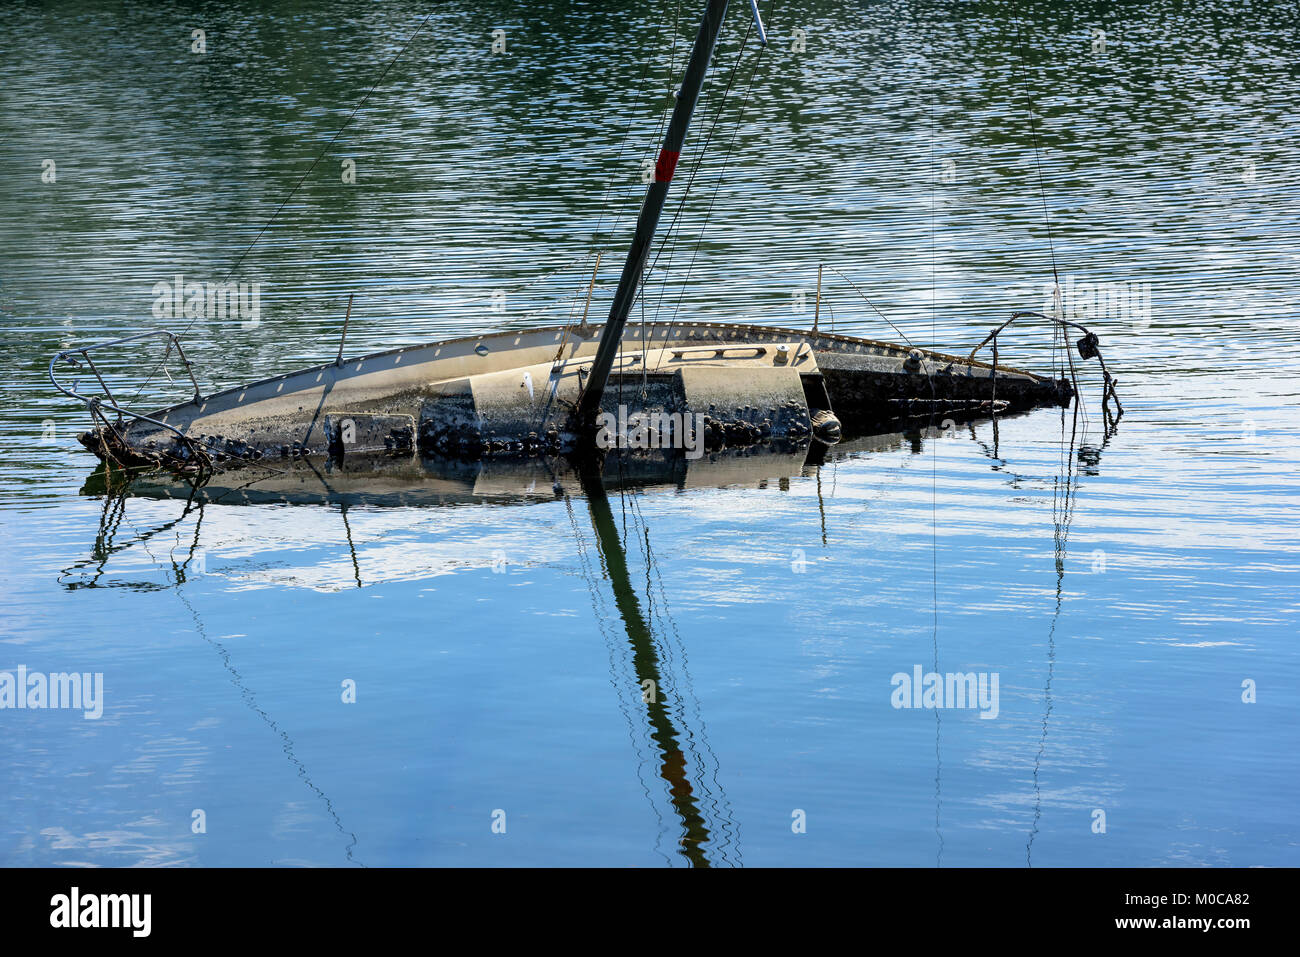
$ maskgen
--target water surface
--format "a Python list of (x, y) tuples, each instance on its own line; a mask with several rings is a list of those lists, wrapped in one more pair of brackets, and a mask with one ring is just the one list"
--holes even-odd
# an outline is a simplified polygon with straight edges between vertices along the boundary
[[(206, 391), (333, 358), (350, 295), (349, 353), (580, 318), (595, 251), (605, 250), (590, 313), (604, 318), (643, 187), (640, 179), (694, 26), (693, 4), (657, 3), (443, 4), (251, 250), (245, 250), (429, 9), (399, 6), (218, 4), (104, 10), (73, 3), (13, 11), (0, 22), (0, 391), (0, 521), (4, 534), (0, 670), (103, 672), (105, 714), (1, 710), (0, 862), (11, 865), (1296, 865), (1296, 806), (1298, 435), (1297, 6), (1047, 4), (1009, 5), (781, 2), (766, 12), (774, 43), (760, 58), (737, 3), (674, 187), (685, 200), (649, 283), (644, 315), (810, 326), (823, 263), (821, 322), (844, 332), (966, 351), (1015, 308), (1042, 309), (1055, 268), (1119, 378), (1125, 417), (1106, 430), (1095, 363), (1083, 367), (1086, 408), (862, 438), (817, 467), (779, 456), (708, 464), (666, 483), (593, 485), (572, 472), (411, 477), (353, 496), (330, 474), (295, 498), (139, 488), (111, 497), (74, 441), (87, 416), (48, 385), (48, 357), (70, 343), (180, 325)], [(153, 286), (176, 275), (217, 282), (238, 262), (235, 278), (261, 284), (259, 322), (156, 319)], [(891, 677), (915, 667), (999, 675), (999, 713), (893, 708)], [(1019, 365), (1047, 371), (1065, 360), (1048, 332), (1029, 326), (1003, 343)], [(1125, 316), (1095, 305), (1099, 282), (1150, 305)], [(113, 384), (147, 369), (125, 352), (102, 363)], [(139, 400), (159, 405), (184, 393), (159, 375)]]

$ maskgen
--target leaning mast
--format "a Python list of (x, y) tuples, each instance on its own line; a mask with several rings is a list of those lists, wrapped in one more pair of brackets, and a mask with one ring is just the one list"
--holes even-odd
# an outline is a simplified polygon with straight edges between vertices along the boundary
[[(670, 122), (655, 165), (653, 180), (647, 190), (612, 305), (588, 377), (573, 414), (572, 425), (579, 436), (588, 435), (600, 407), (602, 396), (616, 357), (626, 323), (632, 309), (656, 229), (692, 116), (697, 103), (725, 16), (728, 0), (709, 0), (693, 46)], [(761, 39), (766, 41), (755, 0), (750, 0)]]

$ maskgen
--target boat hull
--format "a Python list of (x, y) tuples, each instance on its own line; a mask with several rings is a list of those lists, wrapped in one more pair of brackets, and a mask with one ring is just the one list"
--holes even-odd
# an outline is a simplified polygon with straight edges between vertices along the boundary
[[(100, 427), (81, 436), (82, 444), (102, 458), (127, 466), (195, 466), (342, 454), (350, 437), (353, 452), (408, 454), (416, 449), (450, 455), (569, 452), (579, 437), (566, 428), (567, 413), (594, 355), (602, 326), (579, 329), (556, 327), (501, 332), (395, 349), (292, 372)], [(711, 434), (734, 442), (802, 436), (817, 411), (833, 411), (852, 433), (856, 419), (866, 423), (927, 411), (994, 409), (1022, 410), (1045, 404), (1067, 404), (1074, 395), (1069, 383), (1013, 368), (875, 340), (767, 326), (714, 323), (654, 323), (626, 328), (614, 379), (644, 388), (608, 388), (604, 404), (647, 401), (649, 382), (687, 364), (699, 384), (695, 396), (665, 393), (664, 402), (711, 418)], [(729, 404), (721, 400), (731, 394), (711, 380), (736, 380), (735, 369), (751, 369), (756, 382), (775, 379), (777, 371), (799, 371), (807, 398), (801, 413), (797, 401)], [(468, 439), (435, 442), (448, 409), (457, 405)], [(517, 376), (516, 400), (499, 397)], [(496, 418), (488, 416), (483, 395), (491, 396)], [(780, 388), (755, 390), (779, 398)], [(510, 416), (511, 401), (518, 403), (518, 416)]]

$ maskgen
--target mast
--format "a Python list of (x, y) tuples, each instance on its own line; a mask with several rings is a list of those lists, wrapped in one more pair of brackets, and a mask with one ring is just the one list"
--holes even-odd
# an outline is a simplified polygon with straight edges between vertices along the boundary
[(726, 11), (728, 0), (707, 0), (707, 7), (689, 59), (667, 132), (655, 165), (654, 178), (647, 191), (611, 308), (589, 375), (574, 412), (572, 422), (578, 432), (585, 432), (595, 419), (648, 256), (653, 238), (693, 112), (712, 57)]

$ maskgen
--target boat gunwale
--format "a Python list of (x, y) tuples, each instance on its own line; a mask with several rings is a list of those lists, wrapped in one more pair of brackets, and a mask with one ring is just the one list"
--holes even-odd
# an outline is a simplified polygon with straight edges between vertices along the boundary
[[(333, 369), (344, 371), (347, 365), (423, 350), (471, 343), (480, 344), (505, 337), (564, 332), (573, 328), (569, 325), (553, 325), (519, 329), (508, 329), (481, 335), (464, 336), (397, 347), (337, 361), (309, 366), (213, 392), (197, 400), (192, 398), (148, 413), (151, 417), (167, 415), (192, 406), (198, 407), (215, 400), (299, 376)], [(749, 335), (761, 334), (787, 338), (801, 338), (809, 342), (817, 352), (816, 343), (821, 340), (848, 346), (869, 346), (895, 352), (916, 348), (928, 357), (960, 364), (968, 368), (994, 369), (993, 365), (984, 361), (923, 348), (836, 333), (743, 323), (701, 322), (654, 322), (647, 324), (650, 328), (679, 329), (683, 332), (696, 329), (737, 331)], [(1000, 364), (996, 368), (999, 372), (1027, 377), (1034, 382), (1048, 382), (1052, 379), (1013, 366)], [(581, 340), (595, 339), (604, 328), (602, 324), (590, 327), (592, 335)], [(138, 422), (143, 418), (137, 413), (129, 413)], [(642, 325), (628, 326), (630, 339), (632, 330)], [(647, 340), (654, 342), (653, 331)], [(662, 342), (673, 341), (664, 335)]]

